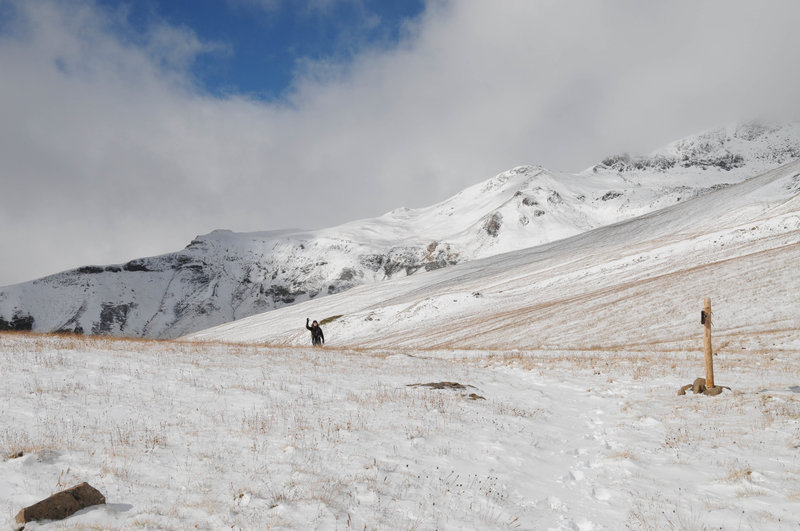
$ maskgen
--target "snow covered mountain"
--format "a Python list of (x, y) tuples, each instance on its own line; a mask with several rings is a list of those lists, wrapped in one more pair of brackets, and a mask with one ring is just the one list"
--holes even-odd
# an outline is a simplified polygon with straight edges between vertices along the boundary
[(198, 237), (182, 251), (111, 266), (88, 266), (0, 289), (0, 329), (25, 329), (166, 338), (175, 337), (285, 306), (312, 300), (366, 284), (420, 273), (568, 238), (607, 225), (646, 214), (731, 185), (800, 157), (800, 125), (770, 126), (750, 124), (722, 128), (676, 142), (646, 157), (614, 156), (579, 174), (558, 173), (534, 166), (517, 167), (467, 189), (438, 204), (422, 209), (398, 209), (378, 218), (357, 221), (324, 230), (241, 233), (220, 230)]
[(800, 186), (800, 161), (795, 161), (743, 182), (631, 219), (540, 246), (477, 260), (435, 272), (352, 289), (348, 292), (251, 317), (192, 334), (185, 339), (284, 345), (308, 345), (309, 339), (302, 322), (307, 315), (324, 322), (328, 345), (373, 349), (445, 349), (506, 352), (511, 351), (701, 351), (702, 329), (698, 320), (703, 298), (712, 298), (717, 350), (779, 353), (800, 348)]

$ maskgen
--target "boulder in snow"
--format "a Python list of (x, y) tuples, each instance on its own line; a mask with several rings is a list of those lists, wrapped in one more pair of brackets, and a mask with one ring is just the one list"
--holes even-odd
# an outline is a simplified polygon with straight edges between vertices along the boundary
[(90, 506), (106, 503), (104, 495), (87, 483), (85, 482), (55, 494), (43, 500), (21, 510), (16, 517), (17, 523), (24, 523), (42, 520), (60, 520), (68, 517), (80, 510)]

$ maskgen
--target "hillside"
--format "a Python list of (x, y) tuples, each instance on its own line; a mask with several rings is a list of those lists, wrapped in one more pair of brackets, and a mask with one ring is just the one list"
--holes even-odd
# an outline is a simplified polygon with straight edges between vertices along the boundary
[[(86, 480), (106, 496), (106, 504), (80, 511), (62, 522), (30, 524), (25, 529), (443, 529), (551, 529), (559, 531), (641, 529), (752, 529), (778, 531), (796, 528), (800, 518), (798, 443), (800, 348), (776, 337), (765, 336), (756, 328), (753, 338), (769, 338), (765, 349), (724, 347), (715, 358), (716, 383), (733, 388), (719, 396), (676, 395), (677, 389), (702, 374), (702, 349), (682, 350), (665, 345), (631, 346), (642, 351), (613, 350), (497, 351), (418, 350), (384, 345), (382, 350), (267, 346), (0, 333), (0, 400), (7, 404), (0, 442), (0, 527), (15, 530), (14, 514), (50, 494)], [(601, 311), (595, 315), (599, 334), (608, 320)]]
[(317, 299), (362, 285), (436, 270), (460, 263), (545, 244), (654, 211), (730, 185), (800, 156), (800, 127), (796, 124), (779, 127), (743, 125), (719, 129), (678, 141), (647, 157), (615, 156), (579, 174), (560, 173), (533, 166), (520, 166), (473, 186), (436, 205), (418, 209), (398, 209), (379, 217), (314, 231), (293, 230), (251, 233), (214, 232), (197, 238), (179, 252), (107, 266), (87, 266), (18, 285), (0, 288), (0, 329), (24, 329), (138, 337), (171, 338), (296, 303)]
[(800, 257), (800, 162), (793, 162), (754, 178), (639, 217), (540, 246), (461, 264), (441, 271), (353, 289), (349, 292), (241, 320), (190, 335), (190, 339), (216, 340), (301, 345), (309, 341), (302, 325), (306, 316), (320, 320), (335, 317), (324, 329), (330, 344), (372, 348), (546, 349), (637, 349), (690, 347), (698, 338), (697, 316), (703, 297), (712, 297), (719, 348), (735, 349), (800, 347), (800, 314), (800, 273), (796, 266)]

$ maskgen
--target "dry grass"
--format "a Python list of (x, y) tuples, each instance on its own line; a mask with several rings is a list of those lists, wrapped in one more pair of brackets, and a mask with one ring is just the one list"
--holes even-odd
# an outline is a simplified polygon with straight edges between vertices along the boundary
[(609, 453), (607, 457), (610, 459), (619, 459), (631, 461), (639, 461), (639, 459), (629, 448), (624, 450), (620, 450)]
[[(646, 384), (664, 377), (686, 379), (702, 373), (702, 356), (699, 352), (606, 350), (470, 353), (459, 350), (443, 351), (291, 347), (273, 348), (241, 344), (136, 340), (28, 334), (22, 346), (0, 334), (0, 370), (4, 363), (14, 367), (29, 407), (58, 410), (63, 397), (86, 396), (117, 409), (113, 419), (82, 419), (78, 424), (53, 413), (40, 416), (35, 433), (0, 426), (0, 447), (6, 459), (16, 452), (43, 453), (68, 448), (94, 448), (98, 473), (138, 488), (155, 484), (159, 479), (143, 477), (140, 464), (161, 457), (178, 477), (190, 476), (186, 486), (196, 494), (213, 490), (213, 479), (228, 472), (213, 469), (225, 453), (236, 452), (246, 456), (247, 468), (231, 486), (219, 511), (248, 511), (247, 498), (275, 507), (315, 503), (341, 516), (342, 527), (357, 484), (378, 496), (399, 496), (384, 486), (387, 480), (395, 486), (412, 484), (386, 461), (349, 467), (346, 485), (341, 482), (341, 472), (318, 456), (336, 455), (351, 442), (379, 430), (392, 434), (397, 445), (418, 445), (433, 456), (460, 456), (464, 450), (457, 436), (444, 443), (434, 442), (441, 433), (453, 433), (477, 419), (520, 427), (547, 420), (548, 411), (532, 400), (520, 405), (510, 398), (491, 396), (483, 368), (513, 368), (550, 376), (572, 376), (600, 393), (615, 393), (619, 386), (634, 385), (645, 392), (611, 400), (633, 423), (644, 419), (642, 404), (656, 397), (662, 403), (674, 400), (674, 411), (659, 419), (664, 428), (642, 429), (668, 461), (690, 462), (694, 452), (715, 447), (723, 429), (734, 430), (742, 452), (758, 442), (753, 435), (769, 425), (781, 445), (800, 444), (792, 429), (800, 415), (800, 397), (782, 392), (757, 392), (768, 382), (748, 382), (746, 389), (717, 397), (673, 397), (674, 392), (655, 394)], [(440, 475), (415, 483), (454, 506), (468, 510), (469, 502), (481, 507), (480, 521), (488, 525), (512, 522), (514, 517), (494, 511), (504, 493), (478, 477), (465, 495)], [(699, 524), (696, 516), (683, 500), (658, 498), (657, 509), (680, 512), (663, 518), (643, 501), (630, 512), (630, 527), (637, 529), (681, 529), (681, 524)], [(797, 360), (764, 359), (745, 353), (719, 355), (718, 380), (757, 374), (760, 362), (773, 371), (797, 372)], [(736, 485), (740, 498), (761, 496), (749, 465), (721, 461), (713, 477)], [(404, 387), (406, 383), (424, 382), (436, 379), (475, 384), (488, 401), (472, 402), (449, 390)], [(758, 425), (698, 426), (697, 419), (742, 416), (756, 409)], [(209, 430), (225, 439), (210, 455), (177, 446), (182, 441), (201, 440)], [(643, 450), (640, 456), (623, 444), (600, 456), (606, 460), (628, 460), (640, 468), (652, 457)], [(345, 373), (356, 368), (364, 373), (362, 381), (349, 380), (354, 389), (331, 384), (331, 371)], [(270, 472), (263, 463), (284, 467), (291, 480), (268, 484)], [(92, 377), (78, 380), (49, 375), (84, 373), (88, 363)], [(277, 365), (297, 368), (276, 376), (270, 369)], [(141, 414), (143, 404), (154, 408), (152, 418)], [(390, 502), (375, 502), (376, 511), (384, 510)], [(175, 454), (188, 456), (185, 461), (168, 461)], [(155, 505), (154, 513), (164, 515), (169, 509)], [(156, 412), (175, 411), (168, 421)], [(211, 378), (207, 368), (224, 367)], [(101, 351), (104, 356), (84, 356), (87, 351)], [(381, 379), (391, 370), (392, 385)], [(184, 508), (200, 502), (187, 498)], [(192, 396), (197, 403), (187, 403), (184, 396)], [(153, 525), (169, 525), (155, 518)], [(125, 381), (134, 380), (126, 392)]]
[[(584, 350), (578, 351), (527, 352), (494, 353), (484, 357), (459, 360), (460, 363), (472, 364), (484, 367), (506, 366), (543, 374), (554, 369), (589, 372), (596, 377), (618, 378), (627, 374), (633, 381), (646, 381), (685, 372), (691, 365), (692, 354), (684, 352), (645, 352)], [(694, 363), (700, 367), (699, 362)]]
[(682, 531), (699, 530), (704, 531), (711, 528), (702, 523), (703, 513), (695, 507), (691, 500), (687, 500), (679, 494), (671, 493), (668, 497), (659, 492), (643, 498), (639, 493), (632, 492), (630, 497), (634, 500), (633, 508), (629, 511), (626, 523), (626, 527), (631, 530), (642, 531)]
[(10, 428), (7, 428), (0, 433), (0, 449), (2, 449), (2, 456), (3, 460), (7, 460), (19, 458), (23, 456), (41, 451), (45, 449), (46, 445), (38, 441), (32, 441), (26, 432), (11, 431)]
[(747, 465), (742, 466), (737, 463), (731, 466), (728, 472), (726, 480), (729, 482), (734, 483), (742, 481), (751, 481), (752, 475), (752, 471), (751, 466)]

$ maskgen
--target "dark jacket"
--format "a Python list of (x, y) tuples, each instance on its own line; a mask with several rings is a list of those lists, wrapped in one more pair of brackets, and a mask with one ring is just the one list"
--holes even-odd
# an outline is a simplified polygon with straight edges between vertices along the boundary
[(325, 343), (323, 331), (319, 325), (315, 325), (309, 326), (309, 321), (307, 318), (306, 327), (311, 333), (312, 337), (312, 345), (323, 344)]

